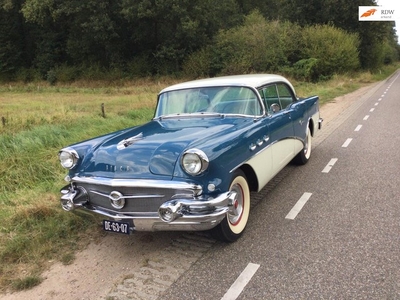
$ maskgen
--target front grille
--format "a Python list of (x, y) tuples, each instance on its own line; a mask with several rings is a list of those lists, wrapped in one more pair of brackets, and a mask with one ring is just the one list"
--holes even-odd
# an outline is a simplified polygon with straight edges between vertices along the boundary
[[(100, 185), (84, 183), (79, 183), (78, 186), (82, 186), (89, 193), (89, 203), (93, 206), (105, 208), (112, 211), (121, 212), (157, 212), (161, 204), (178, 196), (186, 198), (194, 198), (194, 194), (192, 190), (188, 189), (178, 189), (158, 188), (150, 187), (152, 188), (140, 187), (124, 187)], [(111, 204), (109, 197), (110, 193), (116, 191), (122, 194), (125, 199), (125, 206), (119, 210), (115, 209)]]

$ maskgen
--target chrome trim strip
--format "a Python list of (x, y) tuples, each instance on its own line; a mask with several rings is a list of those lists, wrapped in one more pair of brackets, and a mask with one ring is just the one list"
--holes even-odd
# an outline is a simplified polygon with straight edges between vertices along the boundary
[(165, 115), (153, 118), (153, 120), (158, 121), (158, 120), (169, 119), (178, 118), (176, 119), (183, 118), (197, 118), (202, 117), (200, 118), (207, 117), (215, 117), (220, 118), (233, 117), (252, 118), (257, 117), (255, 118), (260, 118), (264, 116), (265, 115), (257, 114), (258, 115), (231, 113), (224, 113), (204, 114), (197, 114), (193, 113), (191, 114), (187, 114), (169, 115)]
[(116, 211), (106, 209), (106, 208), (89, 205), (88, 206), (87, 204), (80, 207), (90, 211), (107, 217), (124, 220), (135, 219), (144, 219), (153, 218), (159, 220), (158, 212), (123, 212), (124, 213), (118, 212), (114, 212)]
[(182, 113), (166, 115), (162, 115), (157, 117), (154, 117), (153, 120), (171, 119), (174, 118), (182, 118), (201, 117), (216, 117), (220, 118), (224, 117), (225, 114), (219, 113), (210, 112), (206, 112), (204, 113)]
[[(139, 213), (135, 212), (124, 212), (123, 214), (110, 211), (104, 208), (101, 208), (94, 206), (83, 205), (83, 207), (90, 211), (106, 217), (123, 220), (140, 219), (155, 219), (158, 221), (164, 222), (160, 218), (157, 212), (151, 212), (147, 213), (143, 212)], [(181, 223), (186, 223), (185, 220), (206, 220), (211, 219), (214, 217), (223, 215), (227, 213), (229, 208), (227, 207), (222, 207), (212, 212), (205, 215), (182, 215), (175, 221), (179, 221)], [(170, 224), (174, 224), (174, 221), (169, 223)]]
[(101, 177), (82, 177), (76, 176), (72, 178), (72, 182), (81, 183), (110, 186), (111, 187), (128, 187), (157, 188), (161, 188), (174, 189), (178, 190), (182, 189), (199, 191), (197, 194), (201, 193), (202, 189), (201, 185), (198, 185), (193, 183), (179, 182), (163, 180), (153, 180), (131, 179), (113, 179)]
[(143, 139), (143, 134), (142, 132), (137, 135), (126, 139), (124, 139), (117, 144), (117, 148), (118, 150), (122, 150), (128, 147), (138, 141)]
[[(147, 195), (129, 196), (124, 196), (124, 195), (119, 198), (123, 199), (135, 199), (152, 198), (161, 198), (165, 196), (166, 195), (158, 194), (154, 194), (152, 195)], [(104, 197), (109, 198), (110, 196), (111, 195), (99, 192), (92, 190), (90, 190), (90, 192)]]

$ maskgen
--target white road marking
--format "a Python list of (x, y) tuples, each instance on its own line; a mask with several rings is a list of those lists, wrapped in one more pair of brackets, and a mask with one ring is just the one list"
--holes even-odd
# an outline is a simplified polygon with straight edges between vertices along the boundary
[(303, 207), (310, 198), (312, 194), (313, 193), (307, 193), (307, 192), (302, 195), (302, 196), (291, 210), (287, 215), (285, 218), (286, 219), (294, 220)]
[(348, 147), (352, 140), (352, 138), (348, 138), (342, 146), (344, 148)]
[(381, 101), (382, 99), (383, 98), (379, 98), (378, 101)]
[(334, 158), (332, 159), (331, 159), (329, 163), (327, 165), (322, 171), (324, 173), (329, 173), (329, 172), (337, 161), (338, 159), (339, 158)]
[(249, 263), (230, 288), (225, 294), (221, 300), (233, 300), (237, 299), (240, 294), (256, 272), (260, 266), (261, 265), (250, 263)]
[(377, 106), (379, 105), (379, 102), (378, 102), (373, 105)]
[(371, 107), (370, 112), (373, 112), (375, 109), (376, 108), (372, 108)]
[(363, 119), (364, 120), (368, 120), (369, 116), (370, 115), (366, 115)]
[(360, 131), (360, 130), (362, 127), (362, 125), (358, 125), (355, 129), (354, 131)]

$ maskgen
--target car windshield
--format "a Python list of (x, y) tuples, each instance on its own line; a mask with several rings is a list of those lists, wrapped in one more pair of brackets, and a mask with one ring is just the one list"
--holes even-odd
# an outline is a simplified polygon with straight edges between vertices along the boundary
[(205, 114), (225, 114), (248, 115), (254, 116), (263, 114), (262, 108), (255, 92), (251, 89), (247, 87), (223, 87), (211, 87), (195, 88), (180, 90), (170, 91), (160, 94), (155, 116), (157, 117), (186, 114), (194, 114), (198, 113)]

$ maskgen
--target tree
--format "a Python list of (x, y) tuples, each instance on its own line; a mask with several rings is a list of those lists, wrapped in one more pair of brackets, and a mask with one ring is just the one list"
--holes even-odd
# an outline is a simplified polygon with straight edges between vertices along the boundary
[(24, 29), (24, 21), (19, 11), (21, 8), (21, 1), (16, 0), (14, 1), (6, 1), (0, 2), (0, 73), (7, 74), (13, 74), (20, 68), (26, 66), (26, 55), (24, 42), (25, 38)]
[(239, 5), (244, 13), (248, 13), (252, 9), (256, 8), (262, 13), (264, 17), (270, 20), (287, 20), (301, 26), (320, 25), (331, 25), (349, 32), (358, 34), (360, 38), (359, 50), (361, 66), (367, 69), (375, 69), (386, 60), (382, 52), (393, 53), (397, 52), (397, 37), (392, 29), (394, 24), (390, 22), (358, 22), (358, 6), (373, 6), (377, 5), (376, 0), (359, 0), (355, 1), (339, 0), (271, 0), (267, 1), (257, 0), (238, 0)]
[(179, 70), (182, 62), (187, 55), (199, 49), (210, 42), (213, 36), (218, 30), (230, 27), (237, 24), (240, 20), (239, 10), (236, 4), (235, 0), (221, 0), (217, 2), (210, 0), (142, 0), (136, 1), (122, 0), (122, 13), (129, 22), (133, 40), (137, 51), (145, 54), (153, 59), (156, 72), (162, 73)]
[[(121, 54), (124, 48), (119, 46), (122, 41), (120, 33), (124, 27), (124, 23), (122, 19), (118, 19), (118, 11), (119, 7), (117, 1), (107, 0), (26, 0), (22, 10), (27, 21), (32, 22), (49, 32), (49, 35), (42, 34), (41, 46), (48, 44), (59, 49), (57, 44), (61, 46), (68, 56), (67, 59), (60, 60), (60, 62), (68, 61), (74, 65), (96, 63), (107, 66), (120, 62), (123, 58)], [(39, 54), (39, 61), (44, 60)]]
[(297, 23), (303, 26), (321, 24), (328, 24), (345, 30), (351, 33), (357, 33), (360, 38), (359, 50), (361, 66), (367, 69), (372, 69), (376, 68), (383, 63), (382, 50), (385, 41), (395, 41), (397, 38), (391, 29), (394, 25), (389, 22), (362, 22), (358, 21), (358, 6), (373, 6), (377, 5), (375, 0), (359, 0), (355, 1), (339, 0), (311, 0), (307, 1), (297, 0), (282, 0), (281, 17)]

